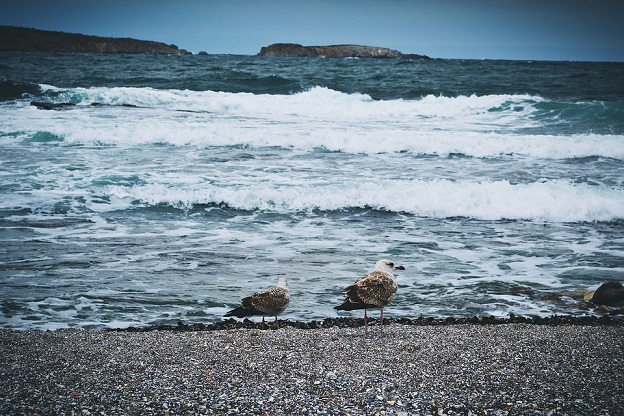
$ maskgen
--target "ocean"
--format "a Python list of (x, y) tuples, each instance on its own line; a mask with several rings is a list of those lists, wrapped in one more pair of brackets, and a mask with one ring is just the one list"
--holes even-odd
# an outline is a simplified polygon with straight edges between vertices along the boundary
[(361, 317), (361, 312), (335, 312), (343, 298), (341, 289), (369, 271), (384, 257), (406, 267), (396, 274), (399, 293), (383, 313), (387, 318), (584, 315), (595, 313), (579, 296), (579, 289), (594, 289), (607, 280), (624, 280), (624, 63), (543, 62), (539, 61), (274, 58), (251, 56), (190, 56), (0, 53), (0, 327), (17, 329), (120, 328), (167, 324), (216, 323), (245, 296), (287, 277), (292, 300), (282, 319), (308, 321), (340, 316)]

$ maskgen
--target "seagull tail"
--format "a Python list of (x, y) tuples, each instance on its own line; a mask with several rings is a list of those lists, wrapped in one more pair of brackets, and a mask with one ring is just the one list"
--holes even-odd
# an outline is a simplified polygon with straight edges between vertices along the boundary
[(242, 318), (250, 316), (262, 314), (260, 312), (254, 309), (246, 308), (245, 308), (241, 306), (231, 310), (224, 315), (224, 317), (233, 317)]
[(367, 304), (358, 294), (357, 286), (351, 285), (345, 288), (346, 293), (346, 297), (342, 304), (333, 308), (339, 310), (345, 310), (347, 311), (363, 309), (371, 309), (378, 308), (378, 306)]
[(334, 309), (339, 310), (352, 311), (350, 310), (372, 309), (379, 308), (378, 306), (364, 303), (362, 302), (355, 302), (349, 298), (346, 298), (342, 304), (334, 307)]

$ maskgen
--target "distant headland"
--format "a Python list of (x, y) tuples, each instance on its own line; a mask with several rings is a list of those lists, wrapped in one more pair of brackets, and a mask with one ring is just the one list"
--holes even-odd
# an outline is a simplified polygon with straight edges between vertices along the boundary
[[(153, 54), (192, 55), (192, 53), (173, 44), (169, 45), (161, 42), (124, 38), (104, 37), (13, 26), (0, 25), (0, 51), (39, 52), (99, 53), (106, 54)], [(433, 59), (425, 55), (413, 54), (404, 54), (396, 50), (382, 47), (356, 45), (350, 44), (322, 46), (305, 46), (293, 43), (277, 43), (261, 48), (257, 56), (299, 57), (354, 58), (397, 58), (427, 60)], [(199, 55), (208, 55), (203, 50)]]
[(352, 45), (307, 46), (291, 43), (277, 43), (262, 48), (258, 54), (260, 56), (299, 57), (315, 57), (338, 58), (374, 58), (378, 59), (391, 58), (418, 59), (426, 60), (433, 59), (425, 55), (411, 54), (404, 54), (396, 50), (386, 48), (370, 46)]
[(139, 54), (143, 53), (160, 54), (187, 55), (191, 53), (174, 45), (169, 45), (160, 42), (139, 40), (128, 38), (111, 38), (36, 29), (11, 26), (0, 26), (0, 51), (47, 52), (67, 52), (90, 53), (123, 54)]

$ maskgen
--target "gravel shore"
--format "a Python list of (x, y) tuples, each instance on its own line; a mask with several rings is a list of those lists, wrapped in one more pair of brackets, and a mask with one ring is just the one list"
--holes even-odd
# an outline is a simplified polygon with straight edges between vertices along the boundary
[(92, 331), (86, 330), (22, 331), (0, 330), (0, 415), (87, 415), (244, 414), (273, 415), (334, 414), (555, 415), (624, 415), (624, 325), (563, 325), (555, 326), (525, 324), (416, 326), (393, 323), (385, 327), (385, 335), (381, 335), (376, 325), (366, 337), (362, 328), (327, 328), (306, 330), (288, 327), (277, 330), (241, 329), (205, 331)]

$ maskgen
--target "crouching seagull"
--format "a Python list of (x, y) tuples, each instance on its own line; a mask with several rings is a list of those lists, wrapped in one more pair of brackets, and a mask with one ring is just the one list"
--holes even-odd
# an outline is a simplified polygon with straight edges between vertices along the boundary
[(254, 293), (250, 296), (243, 298), (240, 306), (226, 313), (224, 317), (235, 317), (242, 318), (257, 315), (262, 315), (262, 326), (265, 327), (265, 316), (275, 316), (276, 329), (279, 329), (278, 317), (287, 307), (289, 303), (289, 292), (285, 278), (280, 278), (276, 287), (271, 288), (259, 291)]

